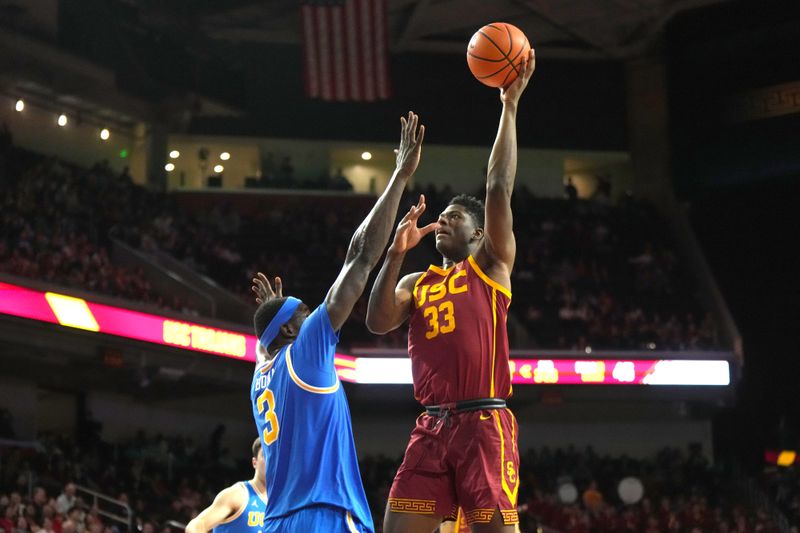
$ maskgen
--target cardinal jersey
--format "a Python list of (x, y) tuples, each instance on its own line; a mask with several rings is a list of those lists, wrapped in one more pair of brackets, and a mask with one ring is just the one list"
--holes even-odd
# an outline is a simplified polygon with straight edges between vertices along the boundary
[(264, 525), (264, 515), (266, 503), (262, 496), (257, 492), (249, 481), (244, 481), (239, 483), (240, 487), (247, 491), (247, 500), (245, 505), (235, 514), (226, 521), (213, 528), (213, 533), (261, 533)]
[(332, 328), (326, 307), (323, 303), (308, 316), (293, 343), (281, 349), (272, 360), (256, 367), (251, 388), (253, 412), (265, 455), (267, 501), (264, 532), (323, 530), (327, 531), (372, 532), (374, 528), (360, 476), (351, 425), (348, 403), (334, 367), (334, 356), (338, 335)]
[(409, 323), (408, 349), (412, 363), (415, 397), (424, 405), (434, 405), (486, 397), (507, 398), (512, 393), (509, 366), (509, 353), (506, 321), (512, 293), (487, 276), (472, 257), (465, 260), (446, 270), (432, 264), (416, 283), (413, 292), (413, 307)]

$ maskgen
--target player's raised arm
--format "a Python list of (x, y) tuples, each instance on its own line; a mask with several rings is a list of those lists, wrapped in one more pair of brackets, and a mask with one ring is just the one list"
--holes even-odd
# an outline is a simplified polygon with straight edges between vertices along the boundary
[(388, 185), (370, 212), (352, 237), (343, 267), (326, 298), (326, 304), (332, 327), (337, 330), (343, 325), (365, 288), (369, 273), (376, 265), (388, 241), (402, 194), (408, 180), (414, 173), (419, 163), (425, 128), (418, 125), (419, 117), (410, 111), (407, 118), (401, 118), (402, 125), (400, 146), (397, 151), (397, 165)]
[(500, 96), (503, 107), (496, 139), (489, 159), (485, 208), (485, 250), (492, 260), (502, 263), (507, 267), (509, 274), (513, 265), (516, 251), (516, 245), (513, 233), (513, 220), (511, 208), (511, 200), (517, 168), (517, 151), (516, 118), (519, 99), (526, 87), (535, 68), (535, 55), (532, 49), (528, 58), (522, 65), (520, 74), (510, 86), (500, 90)]
[(373, 333), (384, 334), (399, 327), (409, 315), (411, 309), (412, 293), (415, 282), (422, 273), (415, 273), (406, 276), (398, 282), (399, 273), (407, 251), (416, 246), (424, 236), (435, 230), (439, 226), (436, 222), (429, 224), (422, 228), (417, 227), (417, 222), (426, 208), (425, 197), (421, 194), (418, 204), (412, 207), (399, 224), (393, 241), (388, 250), (386, 257), (370, 294), (366, 320), (367, 327)]
[(214, 528), (239, 511), (247, 502), (247, 495), (245, 490), (240, 484), (236, 484), (221, 491), (216, 497), (210, 506), (203, 510), (186, 525), (185, 533), (206, 533)]

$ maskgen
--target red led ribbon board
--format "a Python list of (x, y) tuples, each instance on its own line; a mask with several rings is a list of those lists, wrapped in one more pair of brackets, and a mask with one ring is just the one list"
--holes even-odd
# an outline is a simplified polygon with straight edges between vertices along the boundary
[[(0, 313), (98, 333), (108, 334), (140, 341), (252, 362), (256, 361), (257, 337), (238, 332), (92, 302), (85, 299), (52, 292), (43, 292), (0, 282)], [(509, 363), (513, 385), (668, 385), (723, 386), (730, 384), (730, 365), (725, 360), (607, 359), (531, 359), (512, 359)], [(341, 381), (369, 384), (412, 384), (410, 359), (404, 358), (355, 357), (336, 353), (335, 365)]]

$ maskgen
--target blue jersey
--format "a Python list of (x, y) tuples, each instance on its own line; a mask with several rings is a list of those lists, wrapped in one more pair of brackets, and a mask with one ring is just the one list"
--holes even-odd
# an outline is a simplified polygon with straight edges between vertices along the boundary
[(338, 335), (332, 327), (324, 302), (307, 317), (293, 343), (280, 349), (273, 359), (256, 367), (251, 388), (253, 411), (265, 456), (267, 501), (266, 520), (279, 518), (309, 507), (323, 505), (337, 507), (350, 514), (367, 531), (373, 531), (374, 527), (361, 480), (353, 437), (348, 403), (334, 367), (334, 356)]
[(247, 490), (248, 495), (246, 504), (235, 514), (219, 525), (213, 528), (213, 533), (261, 533), (264, 523), (264, 517), (266, 506), (266, 502), (260, 494), (259, 495), (249, 481), (238, 483)]

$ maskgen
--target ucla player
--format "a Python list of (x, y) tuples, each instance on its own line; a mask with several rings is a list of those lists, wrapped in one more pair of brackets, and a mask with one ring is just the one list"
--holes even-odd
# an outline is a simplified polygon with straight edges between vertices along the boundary
[(206, 533), (212, 529), (215, 533), (259, 533), (263, 530), (264, 515), (266, 504), (266, 495), (264, 482), (265, 468), (264, 455), (260, 438), (256, 438), (252, 445), (252, 462), (255, 472), (251, 480), (237, 483), (223, 490), (217, 495), (212, 504), (197, 515), (186, 527), (186, 533)]
[(511, 205), (517, 162), (516, 119), (519, 101), (536, 66), (532, 50), (515, 82), (500, 91), (502, 110), (497, 136), (489, 160), (485, 203), (466, 195), (456, 196), (438, 218), (435, 247), (442, 256), (442, 264), (398, 279), (406, 252), (418, 244), (426, 233), (415, 226), (420, 214), (415, 212), (410, 224), (398, 227), (370, 296), (366, 323), (373, 333), (384, 334), (409, 320), (408, 349), (411, 360), (415, 397), (426, 407), (411, 435), (405, 456), (392, 484), (385, 515), (384, 532), (434, 532), (443, 520), (456, 520), (459, 506), (463, 511), (463, 518), (473, 531), (513, 533), (518, 522), (517, 503), (519, 457), (517, 447), (518, 426), (505, 401), (512, 393), (506, 318), (511, 299), (511, 274), (516, 252)]
[(296, 298), (283, 296), (280, 277), (275, 279), (275, 290), (263, 274), (253, 280), (259, 306), (253, 318), (262, 360), (256, 365), (251, 390), (253, 413), (265, 449), (267, 504), (263, 533), (280, 532), (374, 532), (374, 527), (359, 473), (347, 401), (334, 367), (334, 354), (339, 332), (363, 292), (370, 272), (376, 265), (390, 236), (403, 190), (419, 162), (424, 130), (415, 114), (409, 112), (408, 119), (401, 118), (402, 132), (395, 170), (386, 189), (353, 235), (342, 269), (321, 305), (313, 310)]

